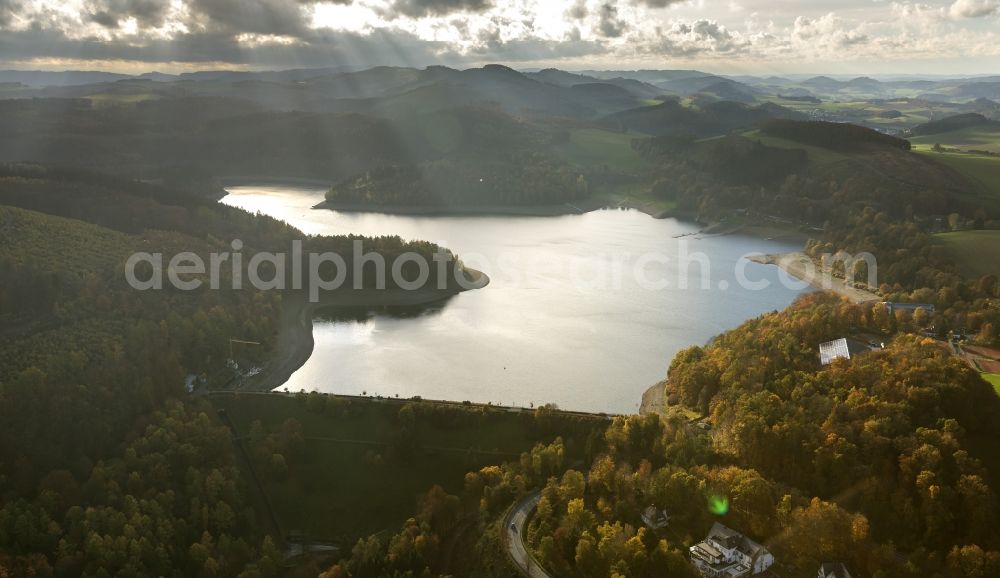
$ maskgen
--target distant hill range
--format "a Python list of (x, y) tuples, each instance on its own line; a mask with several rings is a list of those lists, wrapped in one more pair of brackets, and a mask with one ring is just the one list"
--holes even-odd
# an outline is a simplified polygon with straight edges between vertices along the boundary
[(726, 76), (694, 70), (650, 70), (568, 71), (552, 68), (524, 73), (499, 64), (462, 70), (440, 66), (421, 68), (393, 67), (356, 68), (338, 67), (268, 71), (203, 71), (175, 74), (156, 72), (132, 75), (93, 71), (0, 71), (0, 98), (49, 97), (75, 98), (100, 96), (106, 99), (193, 96), (222, 96), (249, 100), (267, 109), (321, 112), (360, 112), (389, 116), (419, 114), (452, 106), (498, 106), (509, 113), (592, 118), (644, 105), (667, 96), (692, 97), (700, 102), (729, 101), (752, 104), (779, 97), (790, 99), (819, 99), (810, 103), (829, 100), (914, 99), (968, 104), (967, 110), (991, 115), (973, 102), (1000, 100), (1000, 76), (948, 78), (797, 77), (736, 75)]
[[(525, 71), (495, 64), (462, 70), (443, 66), (303, 69), (276, 71), (203, 71), (176, 75), (154, 72), (136, 76), (86, 71), (0, 71), (0, 162), (28, 162), (87, 168), (204, 194), (217, 194), (222, 177), (299, 177), (337, 184), (333, 199), (346, 203), (561, 203), (591, 194), (645, 187), (651, 165), (662, 164), (696, 141), (720, 141), (701, 147), (689, 161), (700, 170), (717, 174), (722, 186), (775, 186), (790, 175), (805, 174), (824, 185), (859, 177), (912, 193), (930, 182), (944, 189), (963, 179), (909, 151), (909, 142), (896, 137), (928, 118), (959, 114), (913, 128), (914, 136), (983, 125), (1000, 116), (1000, 105), (990, 98), (949, 95), (990, 94), (987, 86), (1000, 78), (919, 79), (846, 78), (829, 76), (724, 76), (693, 70)], [(764, 143), (739, 140), (749, 133), (759, 134)]]
[(0, 98), (89, 98), (108, 103), (201, 96), (224, 97), (249, 101), (265, 109), (282, 111), (295, 110), (313, 112), (358, 112), (393, 118), (418, 115), (458, 106), (494, 107), (518, 115), (588, 118), (643, 105), (667, 92), (655, 86), (623, 78), (601, 79), (557, 71), (525, 74), (500, 64), (463, 70), (439, 66), (423, 68), (380, 67), (362, 70), (317, 69), (271, 72), (200, 72), (173, 76), (156, 73), (132, 77), (99, 73), (26, 73), (18, 71), (0, 71), (0, 83), (16, 83), (0, 89)]

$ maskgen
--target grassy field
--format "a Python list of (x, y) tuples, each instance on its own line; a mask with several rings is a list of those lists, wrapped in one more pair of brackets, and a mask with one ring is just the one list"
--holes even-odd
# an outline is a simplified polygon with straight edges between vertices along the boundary
[(1000, 157), (966, 153), (936, 152), (931, 149), (932, 145), (920, 144), (914, 146), (914, 151), (926, 155), (943, 164), (947, 165), (984, 185), (989, 190), (995, 194), (1000, 195)]
[(631, 146), (631, 142), (635, 135), (597, 129), (580, 129), (571, 131), (568, 142), (555, 146), (555, 151), (567, 161), (581, 167), (594, 168), (606, 165), (610, 170), (634, 174), (647, 170), (650, 166), (649, 162), (642, 158)]
[(1000, 262), (994, 257), (1000, 253), (1000, 231), (994, 230), (984, 230), (980, 231), (960, 231), (937, 234), (937, 238), (942, 241), (957, 264), (961, 273), (970, 279), (977, 279), (987, 274), (1000, 275)]
[(980, 126), (951, 131), (944, 133), (909, 138), (912, 144), (929, 148), (937, 143), (947, 147), (953, 147), (965, 150), (974, 149), (1000, 153), (1000, 128), (991, 126), (987, 127)]
[(1000, 212), (1000, 156), (990, 156), (966, 153), (938, 152), (931, 150), (932, 145), (922, 144), (914, 146), (914, 151), (927, 156), (951, 168), (965, 176), (981, 187), (981, 191), (971, 192), (968, 201), (981, 204), (993, 213)]
[[(359, 538), (385, 530), (393, 530), (416, 512), (419, 497), (437, 483), (450, 493), (461, 493), (465, 473), (513, 459), (533, 446), (537, 438), (551, 439), (533, 427), (534, 414), (473, 406), (453, 407), (459, 416), (432, 418), (420, 413), (404, 436), (398, 414), (404, 403), (396, 401), (352, 400), (346, 412), (336, 416), (293, 396), (240, 394), (212, 396), (213, 405), (226, 411), (241, 436), (249, 434), (253, 420), (259, 420), (267, 432), (277, 431), (288, 418), (301, 424), (306, 447), (298, 454), (287, 458), (289, 472), (278, 480), (262, 464), (255, 462), (269, 498), (285, 534), (301, 534), (349, 545)], [(604, 419), (583, 419), (582, 429), (606, 426)], [(258, 439), (250, 439), (247, 444), (253, 456)], [(567, 439), (573, 436), (574, 425), (567, 427)]]
[(643, 175), (652, 167), (651, 163), (639, 155), (631, 146), (631, 141), (636, 135), (598, 129), (574, 129), (570, 134), (568, 141), (553, 148), (555, 153), (567, 162), (581, 169), (601, 173), (606, 169), (610, 173), (631, 176), (622, 183), (596, 183), (591, 185), (591, 196), (609, 206), (626, 206), (639, 209), (654, 215), (666, 212), (674, 208), (673, 202), (655, 198), (649, 194), (649, 185), (637, 175)]
[[(766, 100), (805, 114), (810, 114), (818, 110), (827, 115), (825, 120), (831, 120), (831, 116), (858, 124), (877, 127), (900, 129), (910, 128), (928, 122), (936, 117), (946, 116), (962, 112), (954, 107), (943, 103), (928, 103), (920, 100), (914, 101), (899, 100), (898, 98), (909, 96), (917, 96), (916, 92), (909, 94), (904, 90), (896, 91), (896, 99), (876, 101), (862, 95), (857, 95), (855, 100), (850, 93), (841, 93), (835, 101), (826, 99), (820, 103), (814, 103), (771, 97)], [(898, 111), (901, 115), (892, 118), (881, 115), (888, 111)]]
[(821, 164), (831, 163), (841, 161), (850, 158), (848, 155), (829, 149), (807, 145), (786, 139), (763, 134), (758, 130), (745, 132), (743, 136), (758, 141), (767, 146), (781, 148), (798, 149), (802, 149), (806, 151), (810, 161)]
[(1000, 395), (1000, 374), (987, 373), (983, 373), (982, 376), (985, 380), (992, 384), (996, 392)]
[(603, 188), (594, 192), (593, 197), (608, 207), (625, 207), (639, 210), (654, 216), (667, 214), (676, 208), (676, 203), (672, 201), (655, 197), (651, 193), (647, 184), (643, 183), (635, 183), (633, 184), (622, 184)]
[(129, 106), (141, 102), (153, 100), (158, 100), (161, 96), (150, 93), (134, 93), (130, 94), (122, 93), (101, 93), (92, 95), (85, 97), (90, 100), (92, 107), (99, 108), (117, 106)]

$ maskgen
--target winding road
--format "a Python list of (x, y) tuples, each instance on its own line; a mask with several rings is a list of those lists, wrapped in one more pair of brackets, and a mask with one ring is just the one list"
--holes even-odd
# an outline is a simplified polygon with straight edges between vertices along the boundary
[(523, 541), (524, 527), (532, 511), (536, 508), (541, 496), (540, 491), (530, 495), (514, 506), (504, 519), (503, 532), (508, 553), (515, 565), (525, 574), (531, 578), (552, 578), (547, 573), (528, 551)]

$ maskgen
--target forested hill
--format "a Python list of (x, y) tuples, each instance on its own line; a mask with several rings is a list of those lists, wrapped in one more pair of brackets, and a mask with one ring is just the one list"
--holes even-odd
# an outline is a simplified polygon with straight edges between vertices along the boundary
[(375, 208), (399, 206), (468, 206), (558, 204), (584, 198), (588, 195), (588, 183), (584, 176), (557, 160), (540, 154), (523, 153), (497, 156), (494, 160), (473, 159), (441, 160), (420, 165), (386, 166), (365, 172), (335, 184), (325, 195), (332, 207), (351, 205)]
[[(439, 247), (423, 241), (405, 241), (395, 235), (368, 239), (357, 236), (307, 236), (283, 222), (264, 215), (254, 215), (182, 191), (75, 169), (55, 169), (35, 165), (0, 165), (0, 203), (80, 220), (134, 235), (162, 234), (168, 238), (180, 234), (179, 242), (163, 246), (165, 255), (169, 249), (187, 246), (192, 251), (228, 251), (231, 240), (240, 239), (248, 253), (255, 251), (288, 252), (293, 240), (302, 240), (304, 253), (333, 251), (343, 255), (348, 265), (346, 283), (353, 284), (353, 269), (350, 265), (354, 240), (360, 240), (366, 249), (383, 253), (389, 264), (404, 252), (416, 252), (430, 260)], [(457, 265), (453, 260), (448, 263), (449, 271)], [(393, 279), (387, 279), (387, 287), (393, 287)], [(364, 272), (370, 276), (370, 268)]]
[(617, 129), (626, 129), (641, 134), (657, 136), (692, 136), (705, 137), (725, 134), (735, 129), (756, 127), (771, 119), (800, 119), (805, 117), (799, 113), (774, 104), (753, 106), (731, 101), (710, 102), (699, 108), (688, 106), (676, 99), (666, 99), (662, 103), (628, 110), (608, 115), (600, 121), (605, 125)]
[[(996, 488), (990, 488), (987, 473), (970, 449), (973, 439), (995, 439), (999, 433), (1000, 399), (969, 365), (943, 351), (933, 340), (909, 335), (898, 336), (886, 349), (864, 353), (821, 369), (816, 352), (818, 343), (856, 331), (889, 332), (892, 321), (881, 305), (854, 306), (828, 295), (809, 295), (784, 312), (767, 315), (720, 336), (708, 348), (693, 347), (678, 354), (670, 366), (668, 392), (672, 401), (709, 413), (714, 426), (713, 447), (743, 466), (822, 498), (834, 498), (843, 507), (866, 516), (874, 542), (890, 542), (907, 551), (922, 548), (947, 552), (954, 546), (977, 544), (987, 550), (1000, 548), (995, 528), (998, 513)], [(865, 556), (863, 552), (840, 551), (842, 555)]]
[(906, 140), (881, 133), (871, 129), (847, 123), (819, 122), (807, 122), (784, 119), (776, 119), (764, 123), (761, 128), (761, 132), (772, 136), (784, 138), (803, 144), (844, 151), (857, 151), (866, 146), (879, 146), (895, 148), (902, 150), (910, 150), (910, 143)]
[[(519, 461), (469, 473), (459, 496), (433, 489), (410, 520), (392, 537), (373, 536), (358, 542), (349, 556), (320, 576), (443, 576), (444, 538), (462, 514), (483, 521), (467, 530), (475, 538), (476, 560), (489, 565), (493, 553), (505, 548), (507, 503), (538, 499), (522, 535), (536, 562), (551, 576), (698, 576), (687, 560), (687, 547), (701, 539), (717, 521), (764, 545), (775, 557), (774, 575), (812, 577), (822, 562), (845, 562), (852, 575), (894, 578), (984, 578), (1000, 572), (1000, 545), (996, 475), (994, 454), (1000, 429), (1000, 399), (975, 371), (928, 338), (899, 334), (886, 347), (820, 366), (817, 343), (857, 331), (891, 335), (894, 319), (882, 305), (854, 305), (828, 292), (807, 294), (786, 310), (768, 314), (725, 333), (706, 346), (681, 351), (670, 366), (665, 415), (617, 416), (607, 427), (596, 454), (576, 463), (563, 459), (564, 444), (540, 445)], [(666, 528), (651, 529), (644, 515), (650, 505), (670, 516)], [(493, 563), (494, 572), (468, 575), (509, 575)]]
[(973, 127), (990, 127), (1000, 131), (1000, 123), (993, 121), (978, 113), (966, 113), (948, 117), (918, 125), (911, 129), (910, 132), (913, 136), (920, 136), (933, 135)]
[(545, 124), (530, 123), (495, 110), (461, 107), (399, 122), (394, 125), (407, 153), (394, 161), (360, 171), (336, 182), (325, 198), (333, 204), (374, 207), (409, 206), (466, 206), (556, 204), (588, 196), (587, 180), (552, 150), (559, 133), (558, 129)]
[(331, 179), (342, 178), (371, 166), (407, 158), (403, 144), (386, 120), (355, 114), (267, 111), (237, 99), (183, 98), (96, 109), (89, 101), (60, 99), (0, 101), (0, 162), (29, 162), (84, 168), (146, 180), (158, 180), (172, 187), (216, 193), (221, 189), (210, 187), (219, 177), (237, 175), (313, 177)]
[(695, 141), (691, 139), (664, 137), (635, 141), (634, 147), (653, 162), (651, 193), (707, 220), (727, 219), (735, 208), (756, 215), (773, 215), (819, 227), (828, 222), (844, 223), (857, 211), (867, 206), (874, 207), (894, 218), (927, 218), (955, 212), (970, 216), (1000, 217), (991, 206), (977, 202), (978, 185), (952, 168), (894, 145), (887, 146), (866, 141), (849, 150), (839, 150), (808, 144), (758, 131), (749, 131), (740, 135)]
[[(229, 241), (241, 238), (247, 255), (257, 250), (288, 251), (290, 241), (303, 235), (282, 223), (162, 188), (92, 174), (30, 166), (0, 166), (0, 497), (0, 569), (14, 576), (80, 575), (187, 576), (204, 572), (237, 577), (244, 569), (275, 577), (281, 556), (257, 522), (235, 463), (228, 431), (214, 420), (209, 406), (192, 399), (181, 403), (188, 374), (218, 388), (234, 376), (227, 364), (231, 337), (262, 344), (236, 354), (244, 366), (259, 362), (271, 350), (282, 311), (282, 293), (229, 289), (231, 270), (223, 268), (221, 289), (136, 291), (126, 284), (122, 264), (132, 252), (164, 253), (165, 258), (190, 250), (206, 259), (209, 251), (230, 251)], [(436, 246), (387, 238), (364, 240), (366, 251), (382, 252), (390, 264), (400, 254), (412, 250), (430, 257)], [(340, 251), (350, 264), (350, 237), (308, 237), (303, 250)]]
[[(188, 373), (213, 375), (224, 360), (230, 334), (271, 344), (281, 303), (277, 295), (156, 292), (142, 293), (123, 287), (121, 263), (134, 250), (199, 250), (205, 242), (182, 234), (150, 231), (141, 238), (83, 222), (0, 205), (0, 429), (0, 463), (2, 467), (0, 525), (0, 566), (17, 575), (132, 573), (136, 575), (168, 575), (178, 569), (196, 567), (189, 551), (191, 544), (207, 538), (204, 551), (224, 564), (244, 564), (263, 556), (264, 534), (246, 510), (245, 491), (229, 450), (228, 431), (210, 423), (210, 406), (176, 404)], [(0, 189), (8, 190), (11, 184), (8, 176), (0, 181)], [(210, 494), (199, 492), (207, 483), (214, 488)]]
[[(28, 162), (89, 169), (180, 188), (208, 196), (221, 194), (220, 179), (226, 177), (260, 178), (300, 177), (336, 182), (386, 166), (418, 166), (429, 163), (503, 163), (516, 168), (518, 156), (537, 156), (552, 140), (551, 129), (492, 108), (458, 106), (422, 115), (390, 119), (364, 114), (264, 110), (244, 100), (203, 97), (148, 101), (128, 106), (94, 107), (89, 101), (60, 99), (30, 100), (0, 100), (0, 162)], [(547, 162), (557, 170), (566, 164), (550, 157)]]

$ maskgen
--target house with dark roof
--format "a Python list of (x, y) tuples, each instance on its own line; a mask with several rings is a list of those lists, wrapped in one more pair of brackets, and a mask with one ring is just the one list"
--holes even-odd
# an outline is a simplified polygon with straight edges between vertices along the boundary
[(773, 555), (765, 548), (742, 534), (719, 523), (714, 523), (705, 539), (689, 548), (689, 556), (692, 563), (705, 578), (738, 578), (763, 572), (774, 563)]
[(641, 514), (641, 518), (644, 524), (651, 529), (658, 530), (667, 527), (669, 523), (670, 517), (666, 510), (662, 509), (658, 509), (653, 505), (649, 505)]

